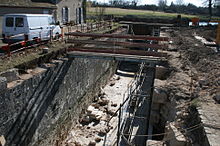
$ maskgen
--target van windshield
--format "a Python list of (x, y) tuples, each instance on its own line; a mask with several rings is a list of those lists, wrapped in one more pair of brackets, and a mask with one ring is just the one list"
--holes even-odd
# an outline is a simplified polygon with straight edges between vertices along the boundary
[(49, 17), (48, 19), (49, 23), (49, 25), (55, 25), (55, 21), (54, 21), (53, 17)]

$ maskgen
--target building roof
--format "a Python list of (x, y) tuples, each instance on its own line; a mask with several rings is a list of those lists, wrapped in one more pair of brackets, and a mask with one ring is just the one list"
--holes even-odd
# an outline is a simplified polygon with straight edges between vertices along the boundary
[(56, 8), (56, 5), (51, 2), (53, 1), (49, 0), (0, 0), (0, 7), (22, 7), (37, 8)]

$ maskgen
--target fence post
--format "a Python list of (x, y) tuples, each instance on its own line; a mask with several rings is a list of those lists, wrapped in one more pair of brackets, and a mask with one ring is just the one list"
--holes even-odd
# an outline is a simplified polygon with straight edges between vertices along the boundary
[(93, 23), (91, 23), (91, 31), (93, 31)]
[(50, 29), (50, 30), (50, 41), (51, 43), (53, 38), (52, 29)]
[[(68, 34), (70, 33), (68, 25), (67, 28)], [(67, 38), (68, 38), (68, 41), (70, 39), (70, 35), (69, 34)]]
[(39, 39), (41, 42), (41, 30), (39, 33)]
[(62, 37), (62, 41), (64, 41), (64, 27), (61, 27), (61, 32), (62, 36), (60, 37)]
[(120, 125), (121, 121), (121, 109), (122, 105), (120, 104), (119, 108), (120, 106), (119, 112), (118, 122), (118, 126), (117, 139), (117, 146), (119, 146), (120, 134), (120, 127), (121, 123)]
[(89, 30), (89, 26), (87, 22), (86, 24), (86, 30), (88, 33)]
[(7, 51), (8, 57), (11, 57), (10, 45), (8, 43), (7, 47)]

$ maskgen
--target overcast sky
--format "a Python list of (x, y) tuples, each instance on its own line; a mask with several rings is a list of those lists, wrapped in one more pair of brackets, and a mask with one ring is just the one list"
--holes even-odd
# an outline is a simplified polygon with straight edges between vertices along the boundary
[[(203, 6), (203, 4), (202, 4), (204, 0), (184, 0), (182, 1), (186, 4), (191, 3), (197, 6)], [(138, 0), (139, 2), (139, 4), (157, 4), (158, 2), (158, 0)], [(99, 2), (105, 2), (106, 3), (110, 0), (95, 0)], [(172, 1), (173, 1), (175, 4), (176, 0), (167, 0), (169, 6)]]

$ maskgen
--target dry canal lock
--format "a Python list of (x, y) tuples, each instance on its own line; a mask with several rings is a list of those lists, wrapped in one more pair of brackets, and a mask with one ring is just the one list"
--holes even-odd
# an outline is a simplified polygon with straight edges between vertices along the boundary
[[(100, 49), (93, 51), (96, 53), (87, 53), (88, 50), (84, 51), (82, 50), (86, 48), (78, 49), (80, 48), (75, 49), (75, 52), (71, 52), (68, 57), (75, 58), (87, 58), (107, 60), (115, 60), (119, 61), (119, 68), (131, 70), (136, 73), (133, 80), (129, 85), (127, 92), (127, 96), (125, 96), (123, 101), (116, 112), (118, 116), (117, 124), (117, 137), (109, 143), (104, 143), (105, 146), (110, 144), (124, 146), (130, 145), (145, 146), (151, 143), (147, 141), (162, 141), (165, 135), (160, 133), (165, 133), (165, 127), (167, 120), (169, 116), (170, 108), (172, 108), (167, 101), (168, 98), (165, 90), (160, 88), (155, 88), (154, 80), (157, 78), (164, 80), (169, 75), (169, 71), (167, 65), (166, 59), (162, 59), (164, 56), (157, 52), (157, 48), (163, 47), (156, 44), (155, 40), (167, 41), (167, 38), (158, 37), (160, 33), (160, 26), (154, 27), (150, 26), (150, 30), (146, 24), (141, 24), (142, 28), (140, 29), (148, 28), (145, 33), (149, 33), (154, 36), (151, 38), (143, 38), (139, 35), (125, 36), (115, 35), (96, 35), (98, 37), (102, 37), (134, 39), (150, 39), (154, 40), (149, 42), (143, 46), (144, 43), (137, 43), (138, 41), (133, 41), (130, 45), (142, 47), (149, 49), (141, 50), (135, 50), (134, 54), (133, 50), (126, 50), (123, 52), (119, 50), (105, 51), (101, 52)], [(79, 36), (96, 36), (95, 34), (81, 34), (73, 33), (68, 35)], [(129, 31), (137, 29), (136, 32), (141, 32), (136, 25), (134, 24), (129, 26)], [(114, 44), (122, 45), (126, 45), (126, 42), (115, 42)], [(95, 43), (112, 43), (110, 42), (98, 41)], [(144, 53), (149, 54), (146, 56), (139, 54)], [(78, 42), (75, 40), (68, 40), (71, 42)], [(152, 58), (147, 56), (150, 56), (152, 55), (157, 57)], [(135, 68), (130, 67), (131, 63)], [(113, 115), (108, 122), (112, 119), (115, 115)], [(108, 138), (104, 140), (109, 141)], [(137, 49), (137, 47), (132, 48)], [(160, 57), (157, 56), (161, 55)]]
[[(141, 43), (137, 41), (127, 42), (114, 42), (120, 46), (127, 47), (131, 45), (148, 48), (144, 50), (131, 49), (123, 48), (125, 49), (112, 50), (108, 48), (101, 48), (97, 49), (86, 47), (68, 48), (67, 58), (56, 59), (49, 63), (46, 63), (34, 69), (29, 69), (26, 74), (20, 75), (19, 82), (13, 82), (7, 89), (7, 81), (3, 77), (1, 81), (2, 89), (1, 96), (2, 106), (0, 107), (3, 112), (1, 116), (6, 122), (2, 123), (0, 130), (6, 140), (6, 145), (13, 146), (41, 145), (43, 146), (55, 144), (59, 145), (59, 140), (63, 140), (62, 131), (71, 127), (73, 121), (77, 121), (82, 110), (89, 106), (95, 96), (103, 85), (105, 85), (110, 77), (115, 74), (116, 68), (129, 68), (129, 64), (133, 64), (135, 68), (130, 68), (134, 74), (132, 82), (129, 84), (126, 95), (115, 113), (108, 121), (109, 123), (117, 114), (116, 138), (111, 142), (115, 145), (136, 145), (145, 146), (150, 141), (160, 141), (164, 139), (164, 135), (159, 135), (165, 132), (165, 126), (169, 116), (170, 110), (173, 106), (168, 101), (168, 96), (165, 90), (155, 86), (156, 79), (165, 80), (170, 71), (167, 68), (166, 54), (156, 51), (165, 46), (154, 43), (157, 41), (168, 41), (168, 37), (158, 37), (159, 29), (153, 29), (158, 33), (151, 33), (157, 35), (152, 37), (140, 35), (108, 35), (77, 33), (72, 33), (66, 34), (71, 36), (92, 37), (102, 37), (122, 39), (145, 40)], [(111, 41), (97, 41), (95, 43), (103, 45), (111, 43)], [(8, 74), (17, 76), (15, 69)], [(75, 43), (79, 40), (67, 40)], [(92, 43), (90, 40), (82, 43)]]

